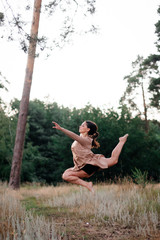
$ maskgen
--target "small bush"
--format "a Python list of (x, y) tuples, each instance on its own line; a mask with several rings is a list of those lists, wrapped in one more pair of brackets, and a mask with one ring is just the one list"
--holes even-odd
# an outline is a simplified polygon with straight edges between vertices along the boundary
[(135, 182), (136, 183), (144, 188), (145, 188), (148, 182), (147, 177), (148, 179), (148, 173), (149, 172), (145, 171), (142, 173), (143, 172), (139, 169), (135, 168), (135, 170), (132, 170), (133, 175), (132, 175)]

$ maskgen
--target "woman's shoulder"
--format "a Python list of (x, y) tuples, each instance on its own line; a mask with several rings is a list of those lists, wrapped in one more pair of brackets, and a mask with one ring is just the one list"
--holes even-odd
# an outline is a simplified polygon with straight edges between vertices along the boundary
[(93, 139), (89, 136), (81, 136), (84, 140), (85, 138), (85, 142), (86, 140), (90, 145), (92, 143)]

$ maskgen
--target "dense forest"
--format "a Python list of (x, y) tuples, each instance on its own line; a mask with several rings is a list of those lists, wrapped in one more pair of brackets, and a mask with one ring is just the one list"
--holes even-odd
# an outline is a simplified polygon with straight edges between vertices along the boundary
[[(99, 172), (91, 178), (94, 181), (106, 181), (117, 177), (132, 176), (133, 169), (140, 169), (142, 173), (146, 171), (150, 180), (156, 181), (160, 181), (160, 123), (154, 120), (149, 121), (149, 130), (146, 134), (145, 127), (145, 121), (138, 115), (134, 117), (126, 106), (122, 106), (119, 110), (119, 113), (111, 109), (104, 110), (88, 105), (81, 109), (71, 109), (60, 106), (55, 102), (53, 103), (46, 103), (39, 100), (35, 100), (30, 102), (23, 159), (22, 165), (21, 182), (39, 182), (51, 184), (55, 184), (62, 181), (61, 176), (65, 169), (73, 166), (71, 150), (72, 139), (69, 138), (62, 133), (52, 128), (52, 120), (56, 121), (64, 127), (77, 133), (79, 125), (85, 120), (89, 119), (96, 122), (99, 128), (99, 136), (98, 140), (101, 145), (99, 149), (94, 150), (95, 153), (102, 153), (108, 158), (118, 141), (119, 136), (128, 133), (129, 137), (120, 157), (119, 163), (113, 167)], [(1, 107), (0, 116), (0, 162), (1, 168), (0, 175), (0, 179), (4, 181), (9, 179), (13, 151), (17, 120), (18, 116), (19, 102), (18, 100), (14, 100), (11, 104), (11, 116), (7, 116)]]
[[(157, 53), (152, 54), (146, 58), (139, 56), (132, 64), (133, 70), (129, 75), (124, 77), (126, 84), (126, 88), (124, 93), (120, 100), (119, 109), (104, 109), (96, 108), (88, 103), (83, 109), (70, 108), (62, 106), (55, 102), (50, 103), (41, 101), (37, 99), (30, 101), (28, 114), (22, 165), (21, 178), (21, 182), (38, 182), (50, 184), (56, 184), (62, 181), (61, 176), (65, 169), (73, 166), (73, 161), (71, 151), (72, 140), (62, 133), (52, 128), (52, 121), (56, 121), (62, 126), (78, 134), (79, 125), (85, 120), (91, 120), (97, 123), (99, 130), (99, 134), (98, 140), (100, 144), (100, 148), (93, 150), (96, 153), (100, 153), (110, 158), (112, 150), (118, 142), (118, 138), (127, 132), (130, 136), (120, 156), (119, 163), (113, 167), (99, 172), (92, 177), (92, 181), (106, 181), (111, 179), (120, 178), (127, 176), (132, 176), (134, 171), (137, 169), (142, 173), (146, 173), (149, 181), (160, 181), (160, 121), (151, 115), (152, 109), (156, 110), (157, 116), (159, 115), (160, 105), (160, 74), (159, 70), (160, 66), (160, 20), (155, 24), (157, 39), (156, 45), (157, 49)], [(8, 107), (0, 97), (0, 179), (3, 181), (9, 181), (16, 133), (20, 102), (18, 99), (14, 99)], [(0, 71), (0, 92), (5, 90), (7, 81)], [(142, 108), (139, 103), (139, 98), (141, 98)], [(160, 5), (158, 9), (158, 14), (160, 14)], [(3, 20), (3, 14), (0, 19)]]

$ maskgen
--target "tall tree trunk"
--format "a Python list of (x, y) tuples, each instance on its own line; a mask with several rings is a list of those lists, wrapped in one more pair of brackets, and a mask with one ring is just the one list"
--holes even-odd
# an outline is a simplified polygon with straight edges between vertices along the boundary
[(141, 84), (142, 91), (143, 103), (144, 112), (145, 120), (145, 132), (148, 133), (149, 128), (148, 121), (147, 112), (147, 108), (146, 104), (144, 91), (143, 82)]
[(33, 17), (30, 36), (30, 41), (29, 46), (28, 55), (24, 85), (22, 97), (21, 101), (20, 106), (18, 121), (16, 135), (15, 143), (12, 162), (12, 166), (10, 176), (9, 186), (13, 189), (19, 189), (20, 185), (21, 164), (22, 164), (23, 151), (25, 138), (25, 133), (27, 118), (28, 113), (29, 99), (31, 87), (33, 70), (34, 66), (35, 57), (37, 41), (39, 24), (41, 5), (42, 0), (35, 0), (34, 3)]

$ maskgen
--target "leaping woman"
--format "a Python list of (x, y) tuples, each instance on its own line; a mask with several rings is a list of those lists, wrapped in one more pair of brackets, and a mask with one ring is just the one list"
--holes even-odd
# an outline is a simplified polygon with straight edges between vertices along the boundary
[(54, 124), (53, 128), (54, 128), (61, 131), (68, 136), (74, 140), (74, 141), (71, 147), (72, 152), (73, 156), (74, 167), (68, 169), (63, 173), (62, 177), (64, 180), (74, 184), (77, 184), (86, 187), (89, 191), (94, 192), (93, 187), (93, 183), (91, 182), (84, 181), (83, 178), (88, 178), (94, 174), (97, 170), (102, 169), (108, 168), (118, 163), (119, 156), (128, 136), (128, 134), (126, 134), (122, 137), (119, 138), (119, 142), (113, 150), (110, 158), (106, 158), (101, 154), (94, 154), (91, 149), (93, 148), (97, 148), (100, 146), (98, 142), (96, 140), (99, 134), (97, 125), (94, 122), (86, 120), (79, 127), (79, 131), (80, 135), (78, 135), (73, 132), (66, 129), (62, 127), (57, 123), (53, 121), (52, 123)]

